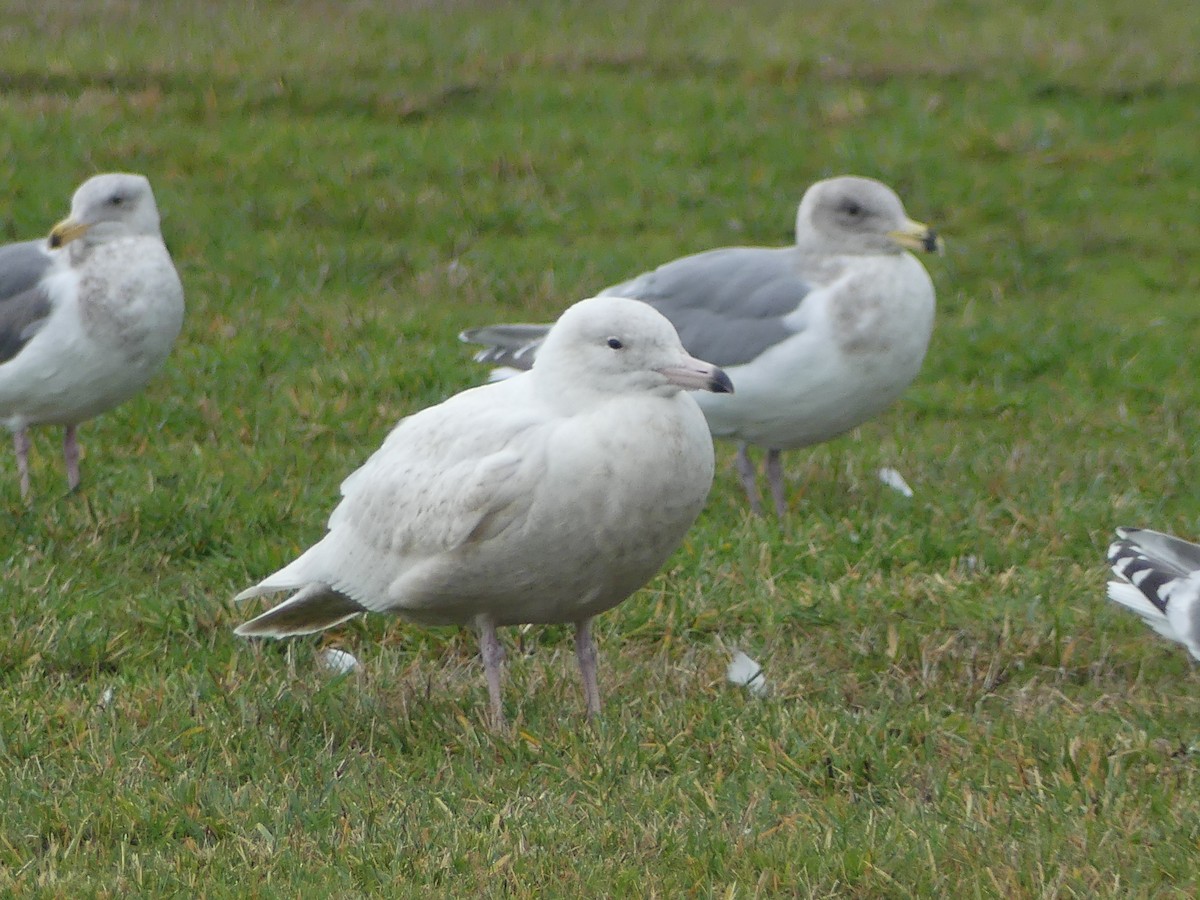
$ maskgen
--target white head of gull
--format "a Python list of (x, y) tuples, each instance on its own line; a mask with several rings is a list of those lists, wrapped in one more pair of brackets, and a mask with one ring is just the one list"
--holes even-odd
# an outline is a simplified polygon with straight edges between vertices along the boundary
[(605, 296), (581, 301), (567, 310), (549, 332), (533, 370), (511, 379), (471, 389), (402, 420), (365, 464), (344, 481), (324, 538), (287, 566), (237, 596), (238, 601), (280, 591), (295, 591), (289, 599), (236, 629), (239, 635), (280, 637), (322, 630), (364, 611), (387, 612), (423, 624), (470, 624), (478, 630), (493, 723), (502, 726), (498, 626), (532, 623), (575, 623), (577, 654), (589, 716), (601, 710), (590, 620), (626, 599), (660, 569), (700, 512), (712, 483), (714, 461), (711, 437), (691, 391), (731, 392), (730, 380), (719, 368), (688, 355), (668, 320), (642, 302)]

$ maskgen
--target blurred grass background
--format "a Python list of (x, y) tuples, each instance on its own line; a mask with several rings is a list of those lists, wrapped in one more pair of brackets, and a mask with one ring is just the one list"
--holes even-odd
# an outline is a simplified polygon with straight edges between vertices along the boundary
[[(149, 175), (187, 294), (188, 322), (166, 370), (144, 395), (84, 428), (84, 491), (65, 497), (57, 434), (37, 436), (32, 507), (19, 503), (14, 464), (0, 463), (4, 558), (0, 653), (0, 890), (23, 896), (780, 896), (1195, 896), (1200, 845), (1200, 676), (1185, 655), (1103, 600), (1103, 550), (1115, 524), (1138, 524), (1200, 537), (1194, 482), (1197, 398), (1200, 21), (1188, 5), (1161, 2), (657, 3), (132, 3), (3, 4), (0, 34), (0, 238), (45, 234), (87, 175), (113, 169)], [(234, 639), (231, 596), (319, 538), (341, 480), (379, 444), (394, 420), (483, 378), (454, 334), (473, 323), (549, 319), (572, 301), (677, 255), (726, 244), (786, 244), (800, 193), (815, 179), (845, 172), (880, 177), (948, 238), (948, 256), (927, 261), (940, 297), (936, 334), (921, 377), (894, 411), (837, 442), (786, 456), (794, 503), (787, 523), (749, 518), (725, 445), (709, 508), (660, 578), (598, 623), (606, 713), (595, 733), (585, 726), (567, 628), (511, 633), (506, 699), (514, 733), (489, 734), (473, 635), (373, 618), (315, 639), (259, 646)], [(723, 683), (728, 646), (762, 660), (774, 692), (760, 701)], [(355, 652), (365, 672), (331, 680), (314, 663), (324, 644)], [(880, 465), (896, 466), (917, 492), (910, 501), (875, 480)]]

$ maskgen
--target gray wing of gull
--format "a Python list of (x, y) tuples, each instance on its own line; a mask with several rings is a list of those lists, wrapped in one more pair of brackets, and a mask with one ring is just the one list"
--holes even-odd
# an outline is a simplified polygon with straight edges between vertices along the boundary
[(51, 300), (39, 283), (52, 265), (52, 258), (46, 250), (44, 241), (30, 241), (0, 246), (0, 364), (15, 357), (30, 339), (39, 331), (51, 312)]
[(52, 258), (47, 250), (44, 239), (10, 244), (0, 246), (0, 302), (23, 292), (36, 285), (42, 278), (52, 265)]
[(689, 354), (724, 367), (747, 364), (801, 330), (802, 326), (784, 321), (795, 314), (814, 286), (801, 272), (801, 257), (792, 248), (762, 248), (736, 247), (710, 251), (674, 260), (631, 280), (605, 289), (601, 294), (631, 297), (649, 303), (671, 320)]
[[(750, 248), (736, 247), (710, 251), (674, 260), (631, 280), (604, 289), (600, 295), (628, 297), (646, 302), (666, 316), (675, 326), (686, 349), (694, 356), (724, 367), (747, 364), (804, 328), (795, 315), (815, 285), (802, 273), (801, 258), (792, 248)], [(528, 370), (550, 325), (517, 324), (488, 326), (462, 332), (460, 339), (485, 346), (475, 357), (476, 361)]]

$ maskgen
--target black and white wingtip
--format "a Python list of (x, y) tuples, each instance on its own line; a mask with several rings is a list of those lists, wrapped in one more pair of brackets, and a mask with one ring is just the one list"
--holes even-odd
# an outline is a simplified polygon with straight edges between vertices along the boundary
[(1135, 612), (1160, 635), (1184, 645), (1195, 659), (1200, 661), (1200, 546), (1159, 532), (1141, 529), (1119, 528), (1118, 539), (1108, 547), (1107, 560), (1118, 579), (1107, 584), (1109, 599)]

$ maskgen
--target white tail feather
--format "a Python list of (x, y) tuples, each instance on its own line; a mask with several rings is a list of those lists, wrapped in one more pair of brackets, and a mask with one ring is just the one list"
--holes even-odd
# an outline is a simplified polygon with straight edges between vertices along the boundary
[(235, 629), (237, 635), (245, 637), (272, 637), (277, 638), (319, 632), (345, 621), (365, 611), (359, 604), (323, 583), (309, 583), (290, 598)]
[(1107, 586), (1108, 598), (1136, 613), (1159, 634), (1174, 640), (1176, 636), (1166, 616), (1137, 588), (1127, 582), (1110, 581)]

